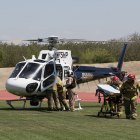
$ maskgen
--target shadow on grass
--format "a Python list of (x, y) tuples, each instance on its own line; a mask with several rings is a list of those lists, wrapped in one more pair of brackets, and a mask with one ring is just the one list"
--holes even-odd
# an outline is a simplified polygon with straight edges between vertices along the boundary
[(112, 116), (106, 115), (108, 116), (101, 115), (103, 116), (98, 116), (98, 114), (96, 115), (86, 115), (84, 116), (91, 117), (92, 117), (100, 119), (104, 118), (107, 119), (127, 119), (125, 118), (120, 117), (120, 118), (115, 115), (116, 116)]
[(101, 106), (99, 105), (82, 105), (83, 108), (95, 108), (93, 107), (101, 108)]
[(28, 108), (17, 108), (19, 107), (14, 108), (10, 108), (2, 107), (4, 108), (0, 108), (0, 110), (4, 110), (15, 111), (37, 111), (49, 113), (50, 113), (54, 112), (52, 111), (47, 110), (47, 108), (46, 107), (36, 108), (38, 107), (30, 108), (32, 107)]

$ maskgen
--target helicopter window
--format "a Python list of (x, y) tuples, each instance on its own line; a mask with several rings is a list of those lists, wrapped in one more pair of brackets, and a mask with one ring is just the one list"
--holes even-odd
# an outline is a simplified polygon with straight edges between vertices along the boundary
[(45, 59), (47, 55), (48, 54), (42, 54), (42, 59)]
[(71, 67), (65, 66), (64, 69), (64, 77), (65, 77), (69, 76), (67, 75), (68, 71), (70, 68)]
[(60, 65), (56, 65), (56, 71), (58, 78), (59, 76), (62, 81), (63, 72), (62, 67), (61, 65)]
[(33, 79), (39, 81), (41, 80), (42, 69), (40, 70), (39, 71)]
[(44, 74), (44, 78), (48, 77), (50, 75), (54, 72), (54, 65), (52, 64), (47, 64), (45, 67)]
[(43, 86), (44, 88), (54, 83), (55, 79), (55, 76), (53, 75), (51, 76), (47, 79), (43, 81)]
[(15, 78), (19, 73), (25, 64), (25, 62), (23, 63), (18, 63), (15, 68), (10, 77), (11, 78)]
[(36, 63), (28, 63), (23, 70), (19, 76), (19, 78), (27, 78), (27, 79), (32, 77), (33, 75), (40, 65)]
[(33, 61), (36, 62), (45, 63), (46, 61), (38, 59)]

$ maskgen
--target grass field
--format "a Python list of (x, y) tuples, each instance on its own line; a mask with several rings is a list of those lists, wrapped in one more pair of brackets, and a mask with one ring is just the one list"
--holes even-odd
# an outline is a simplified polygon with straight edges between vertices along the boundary
[[(109, 117), (97, 117), (97, 114), (100, 109), (101, 104), (97, 103), (82, 103), (83, 110), (79, 111), (72, 112), (68, 112), (62, 111), (58, 112), (56, 111), (50, 112), (45, 109), (29, 108), (22, 110), (13, 110), (8, 107), (5, 102), (1, 101), (0, 104), (0, 140), (56, 140), (110, 140), (140, 140), (140, 104), (137, 105), (139, 115), (137, 120), (127, 120), (124, 115), (119, 119), (116, 117), (111, 118)], [(15, 105), (18, 106), (18, 103)]]

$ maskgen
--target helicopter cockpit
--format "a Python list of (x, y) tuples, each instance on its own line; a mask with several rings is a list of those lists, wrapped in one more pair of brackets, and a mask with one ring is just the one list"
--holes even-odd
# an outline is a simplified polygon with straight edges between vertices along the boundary
[(23, 78), (28, 79), (32, 77), (32, 76), (39, 67), (40, 65), (36, 63), (27, 62), (29, 63), (25, 64), (27, 63), (19, 63), (16, 67), (12, 74), (11, 74), (10, 78), (16, 78), (18, 74), (18, 78)]
[[(18, 75), (18, 78), (25, 78), (27, 79), (32, 78), (34, 79), (34, 77), (33, 77), (37, 70), (38, 71), (40, 71), (35, 74), (39, 76), (34, 76), (39, 78), (38, 80), (40, 80), (41, 79), (42, 69), (41, 65), (44, 66), (40, 63), (29, 62), (25, 63), (27, 62), (21, 62), (17, 64), (14, 70), (9, 78), (16, 78)], [(49, 63), (45, 66), (44, 73), (44, 77), (46, 77), (50, 75), (54, 72), (54, 68), (53, 63), (49, 62), (51, 63)], [(35, 80), (37, 80), (37, 79), (36, 77)], [(41, 70), (38, 70), (39, 69)]]
[[(19, 94), (24, 96), (24, 95), (39, 94), (39, 92), (42, 92), (46, 90), (51, 86), (53, 85), (55, 81), (56, 71), (55, 65), (54, 61), (49, 61), (49, 62), (37, 60), (31, 60), (29, 61), (19, 62), (16, 66), (11, 75), (7, 81), (6, 83), (6, 87), (8, 91), (15, 94)], [(15, 88), (17, 92), (18, 91), (19, 92), (15, 93)]]

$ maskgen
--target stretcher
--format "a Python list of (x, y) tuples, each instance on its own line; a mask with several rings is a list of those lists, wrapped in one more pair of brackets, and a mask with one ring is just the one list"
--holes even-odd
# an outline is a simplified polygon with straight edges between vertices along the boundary
[(120, 115), (118, 111), (117, 107), (120, 102), (119, 101), (120, 95), (120, 91), (114, 87), (111, 86), (106, 84), (99, 84), (97, 85), (96, 96), (98, 96), (98, 102), (100, 103), (102, 99), (102, 103), (100, 111), (99, 111), (97, 116), (101, 116), (101, 115), (106, 117), (107, 116), (113, 116), (118, 115), (116, 116), (120, 117)]

